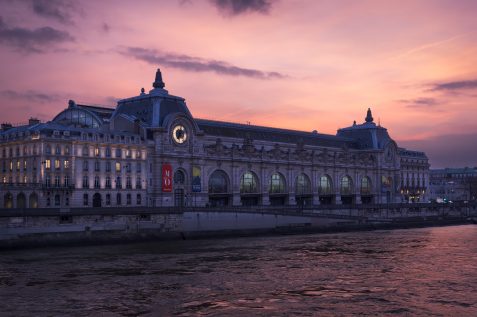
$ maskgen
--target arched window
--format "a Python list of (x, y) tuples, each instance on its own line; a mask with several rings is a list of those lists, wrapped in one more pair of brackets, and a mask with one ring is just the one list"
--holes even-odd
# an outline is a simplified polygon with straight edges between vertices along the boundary
[(285, 180), (283, 176), (279, 173), (274, 173), (271, 175), (270, 182), (270, 192), (271, 194), (280, 193), (285, 193)]
[(371, 183), (371, 179), (370, 181), (369, 177), (366, 176), (362, 178), (361, 183), (361, 191), (360, 189), (361, 195), (370, 195), (372, 192)]
[(24, 193), (19, 193), (17, 196), (17, 206), (15, 207), (20, 208), (26, 208), (26, 198)]
[(177, 185), (184, 185), (185, 181), (185, 175), (183, 171), (181, 170), (177, 170), (174, 174), (174, 184)]
[(296, 179), (296, 183), (295, 194), (298, 195), (303, 195), (310, 194), (311, 192), (311, 184), (309, 179), (307, 175), (302, 173), (303, 174), (298, 175)]
[(253, 172), (248, 171), (242, 175), (240, 185), (240, 192), (243, 193), (257, 193), (258, 191), (258, 183), (257, 178)]
[(341, 195), (351, 195), (353, 191), (352, 190), (352, 181), (351, 177), (347, 176), (344, 176), (341, 180), (341, 191), (340, 189)]
[(332, 186), (332, 182), (331, 177), (327, 175), (324, 175), (320, 177), (320, 181), (319, 190), (320, 195), (329, 195), (333, 194)]
[(139, 205), (143, 204), (142, 203), (142, 199), (141, 194), (137, 194), (136, 204)]
[(227, 193), (228, 191), (228, 179), (227, 175), (224, 171), (220, 170), (215, 170), (211, 175), (209, 179), (208, 190), (209, 193)]

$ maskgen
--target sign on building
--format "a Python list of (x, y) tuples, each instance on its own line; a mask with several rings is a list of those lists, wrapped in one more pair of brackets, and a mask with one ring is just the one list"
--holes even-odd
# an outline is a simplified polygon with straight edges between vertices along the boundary
[(172, 192), (172, 166), (169, 164), (163, 164), (162, 167), (162, 191), (165, 192)]
[(199, 166), (193, 166), (192, 171), (192, 191), (195, 192), (201, 192), (201, 170)]

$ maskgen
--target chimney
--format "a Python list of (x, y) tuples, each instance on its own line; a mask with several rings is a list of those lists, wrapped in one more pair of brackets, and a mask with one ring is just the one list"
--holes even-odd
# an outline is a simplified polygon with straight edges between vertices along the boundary
[(41, 123), (40, 122), (40, 120), (36, 118), (32, 117), (29, 120), (29, 121), (28, 125), (31, 126), (37, 124)]
[(6, 131), (12, 128), (13, 127), (12, 124), (8, 123), (2, 123), (1, 125), (1, 129), (2, 131)]

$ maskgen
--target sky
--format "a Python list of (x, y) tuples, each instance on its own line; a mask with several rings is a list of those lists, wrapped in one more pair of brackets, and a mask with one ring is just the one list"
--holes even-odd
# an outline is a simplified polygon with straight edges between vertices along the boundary
[(425, 151), (430, 159), (431, 168), (477, 166), (477, 1), (469, 0), (334, 1), (308, 0), (140, 0), (134, 1), (0, 0), (0, 121), (20, 124), (34, 116), (46, 122), (66, 107), (70, 98), (81, 104), (93, 104), (115, 107), (116, 100), (138, 95), (141, 88), (150, 89), (157, 68), (161, 69), (168, 93), (184, 97), (194, 117), (334, 134), (337, 129), (363, 122), (368, 107), (372, 108), (374, 120), (386, 129), (399, 146)]

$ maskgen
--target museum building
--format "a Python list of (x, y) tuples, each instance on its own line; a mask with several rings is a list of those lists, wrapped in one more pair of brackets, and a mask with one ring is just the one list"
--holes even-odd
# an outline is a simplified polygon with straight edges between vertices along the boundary
[(6, 208), (49, 208), (146, 206), (150, 207), (169, 206), (225, 206), (286, 205), (359, 204), (427, 201), (427, 189), (429, 181), (429, 164), (425, 153), (399, 148), (385, 128), (375, 124), (370, 108), (362, 125), (354, 122), (351, 126), (338, 130), (336, 135), (325, 134), (194, 118), (183, 98), (171, 95), (164, 88), (161, 72), (157, 70), (153, 88), (147, 94), (143, 88), (140, 95), (118, 101), (116, 109), (78, 104), (70, 100), (67, 108), (46, 124), (31, 118), (28, 124), (14, 127), (4, 122), (0, 134), (0, 206)]

